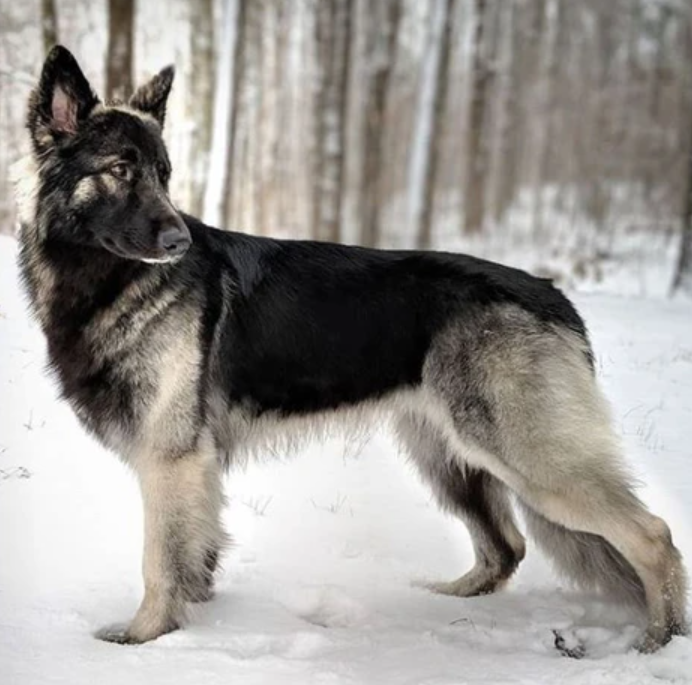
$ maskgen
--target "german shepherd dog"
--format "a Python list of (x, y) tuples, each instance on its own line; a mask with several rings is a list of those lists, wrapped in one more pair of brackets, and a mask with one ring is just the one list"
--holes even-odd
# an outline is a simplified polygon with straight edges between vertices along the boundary
[(227, 539), (220, 522), (223, 471), (276, 439), (312, 436), (333, 420), (360, 425), (372, 411), (391, 416), (398, 436), (442, 507), (467, 523), (474, 543), (475, 566), (456, 580), (431, 586), (437, 592), (464, 597), (493, 592), (505, 584), (525, 555), (525, 541), (515, 522), (511, 492), (526, 516), (527, 529), (564, 574), (586, 587), (608, 591), (641, 604), (649, 620), (639, 648), (651, 652), (685, 630), (686, 576), (667, 524), (649, 512), (635, 494), (597, 381), (585, 324), (565, 296), (547, 280), (469, 256), (439, 252), (387, 251), (308, 241), (285, 241), (216, 230), (174, 208), (167, 190), (171, 167), (161, 133), (174, 70), (166, 68), (137, 90), (127, 103), (100, 103), (72, 55), (59, 45), (50, 52), (29, 103), (28, 121), (33, 153), (21, 163), (17, 189), (20, 219), (21, 269), (33, 310), (47, 339), (49, 360), (63, 394), (86, 429), (121, 457), (137, 473), (144, 504), (144, 598), (129, 627), (101, 632), (100, 638), (121, 643), (142, 643), (180, 627), (186, 603), (211, 597), (213, 576)]

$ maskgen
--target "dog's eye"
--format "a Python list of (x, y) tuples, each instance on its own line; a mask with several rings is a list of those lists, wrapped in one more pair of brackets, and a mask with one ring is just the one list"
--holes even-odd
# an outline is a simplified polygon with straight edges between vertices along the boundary
[(133, 175), (133, 171), (132, 167), (128, 163), (120, 162), (115, 164), (110, 167), (110, 172), (116, 177), (128, 181), (132, 179)]
[(157, 173), (160, 179), (163, 183), (167, 182), (169, 177), (169, 173), (167, 168), (164, 164), (160, 163), (156, 166), (157, 170)]

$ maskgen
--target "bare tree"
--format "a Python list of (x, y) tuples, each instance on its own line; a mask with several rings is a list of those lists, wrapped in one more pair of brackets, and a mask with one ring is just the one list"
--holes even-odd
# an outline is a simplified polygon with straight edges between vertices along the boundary
[(266, 181), (272, 201), (272, 211), (271, 220), (273, 226), (283, 226), (285, 221), (285, 204), (282, 200), (283, 189), (282, 174), (285, 161), (285, 147), (282, 143), (284, 138), (282, 131), (288, 125), (283, 116), (288, 104), (286, 82), (290, 69), (287, 63), (287, 47), (289, 43), (291, 0), (276, 0), (273, 5), (275, 13), (272, 31), (269, 35), (269, 43), (271, 59), (269, 64), (268, 77), (270, 85), (271, 101), (267, 109), (268, 114), (267, 159)]
[(204, 201), (203, 218), (210, 224), (220, 226), (226, 219), (225, 209), (226, 177), (229, 171), (230, 161), (228, 138), (232, 115), (235, 105), (234, 99), (236, 92), (234, 85), (236, 46), (239, 14), (241, 10), (242, 0), (223, 0), (223, 16), (219, 38), (219, 57), (216, 74), (211, 151)]
[(501, 223), (507, 210), (512, 203), (517, 186), (519, 160), (518, 155), (522, 121), (520, 103), (520, 94), (521, 80), (518, 76), (521, 62), (520, 57), (524, 41), (520, 31), (519, 10), (517, 3), (511, 2), (503, 14), (502, 29), (502, 41), (501, 74), (498, 86), (500, 98), (494, 154), (499, 158), (496, 162), (495, 193), (493, 205), (493, 218), (496, 223)]
[(433, 201), (436, 184), (438, 161), (442, 139), (442, 121), (447, 99), (449, 62), (452, 20), (454, 9), (454, 0), (436, 0), (432, 13), (427, 48), (421, 80), (416, 124), (409, 170), (409, 182), (410, 218), (416, 238), (417, 248), (424, 249), (431, 248)]
[(41, 22), (43, 42), (44, 53), (47, 54), (53, 46), (58, 43), (57, 18), (57, 13), (55, 0), (42, 0), (41, 7)]
[(243, 75), (245, 68), (245, 47), (248, 19), (248, 0), (235, 0), (236, 7), (232, 41), (233, 45), (232, 67), (230, 71), (231, 86), (230, 103), (230, 114), (228, 118), (227, 135), (227, 165), (224, 175), (225, 180), (223, 193), (221, 199), (221, 216), (225, 222), (229, 223), (233, 220), (231, 213), (233, 186), (233, 171), (235, 160), (234, 154), (236, 145), (238, 116), (241, 106), (240, 97)]
[[(546, 19), (547, 23), (545, 39), (547, 44), (543, 65), (543, 108), (541, 114), (545, 122), (545, 129), (538, 155), (536, 170), (536, 182), (542, 186), (548, 179), (549, 150), (555, 134), (554, 119), (554, 111), (556, 107), (556, 101), (558, 73), (559, 37), (558, 29), (560, 22), (560, 0), (550, 0), (547, 6), (548, 13)], [(537, 220), (539, 224), (538, 233), (541, 233), (543, 218), (542, 208), (540, 205), (537, 209)]]
[(364, 28), (365, 36), (365, 64), (364, 127), (362, 134), (362, 167), (360, 171), (360, 243), (366, 246), (376, 246), (380, 236), (381, 210), (383, 202), (382, 172), (385, 112), (391, 75), (394, 68), (398, 39), (398, 30), (402, 11), (401, 0), (382, 0), (368, 5), (368, 19)]
[(315, 41), (317, 57), (317, 74), (314, 103), (315, 140), (313, 154), (314, 196), (312, 218), (312, 235), (318, 239), (338, 241), (341, 233), (343, 187), (345, 171), (346, 139), (346, 115), (347, 111), (353, 7), (353, 0), (323, 0), (316, 3), (315, 32)]
[(190, 82), (189, 115), (193, 122), (190, 147), (191, 155), (190, 163), (191, 175), (191, 200), (190, 211), (200, 217), (203, 209), (207, 178), (209, 171), (211, 141), (213, 126), (215, 69), (215, 57), (213, 0), (189, 0), (191, 48), (191, 69)]
[(110, 100), (125, 101), (133, 92), (133, 47), (134, 25), (134, 0), (109, 0), (108, 38), (106, 80), (106, 97)]
[(491, 56), (488, 50), (487, 32), (488, 8), (487, 0), (475, 0), (475, 27), (472, 42), (472, 75), (470, 113), (468, 125), (467, 164), (464, 197), (464, 231), (469, 234), (480, 232), (484, 220), (486, 191), (488, 172), (488, 155), (485, 126), (490, 107), (490, 87), (494, 65), (490, 63)]
[[(683, 292), (692, 295), (692, 120), (688, 120), (686, 154), (687, 180), (683, 208), (681, 241), (678, 261), (676, 267), (673, 285), (673, 292)], [(692, 63), (692, 9), (687, 9), (687, 13), (684, 19), (683, 39), (684, 47), (684, 53), (688, 59), (688, 64)], [(692, 73), (688, 73), (687, 78), (688, 87), (692, 86)], [(692, 104), (688, 91), (687, 103)]]
[(690, 150), (689, 159), (688, 185), (687, 194), (683, 218), (683, 224), (679, 256), (673, 284), (673, 292), (684, 292), (692, 295), (692, 150)]

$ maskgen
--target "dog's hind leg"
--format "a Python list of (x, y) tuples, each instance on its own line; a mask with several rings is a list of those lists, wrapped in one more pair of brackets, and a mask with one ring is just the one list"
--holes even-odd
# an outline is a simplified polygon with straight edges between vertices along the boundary
[(475, 565), (469, 572), (454, 581), (425, 584), (429, 588), (438, 593), (467, 597), (491, 593), (502, 587), (514, 572), (525, 553), (524, 539), (515, 524), (513, 512), (505, 486), (486, 471), (460, 465), (444, 440), (425, 419), (409, 415), (399, 418), (397, 433), (424, 480), (430, 485), (437, 500), (441, 507), (464, 521), (471, 535), (475, 556)]
[[(651, 652), (685, 631), (686, 577), (680, 554), (673, 544), (667, 524), (649, 512), (635, 494), (611, 426), (610, 412), (596, 384), (583, 337), (560, 327), (547, 328), (525, 313), (509, 310), (489, 313), (472, 350), (473, 365), (465, 364), (471, 344), (462, 337), (470, 334), (462, 329), (455, 331), (458, 342), (447, 340), (430, 364), (430, 381), (444, 401), (453, 425), (447, 436), (461, 447), (473, 442), (479, 450), (471, 458), (510, 486), (529, 509), (529, 530), (537, 535), (540, 544), (569, 576), (585, 587), (597, 587), (638, 598), (648, 609), (648, 627), (640, 648)], [(471, 383), (489, 418), (482, 425), (469, 419), (463, 393)], [(465, 374), (458, 379), (449, 377), (456, 364)], [(446, 425), (445, 411), (438, 409), (442, 431)]]
[(224, 549), (228, 546), (229, 538), (223, 528), (221, 520), (222, 510), (225, 500), (223, 492), (222, 467), (220, 460), (216, 459), (207, 464), (201, 476), (204, 482), (201, 484), (204, 494), (184, 525), (184, 564), (180, 570), (179, 582), (185, 599), (192, 602), (207, 602), (213, 595), (214, 575), (219, 565)]
[(184, 619), (185, 600), (204, 599), (210, 588), (212, 571), (224, 542), (219, 520), (222, 498), (217, 457), (214, 449), (200, 441), (197, 450), (181, 455), (153, 453), (139, 459), (136, 464), (144, 505), (144, 547), (143, 570), (145, 591), (143, 600), (132, 622), (123, 630), (104, 630), (98, 636), (105, 640), (123, 643), (142, 643), (178, 628)]
[[(673, 544), (669, 528), (663, 520), (650, 513), (632, 491), (627, 478), (612, 462), (609, 473), (604, 462), (595, 468), (592, 464), (583, 464), (581, 476), (568, 479), (557, 480), (548, 488), (544, 483), (528, 483), (518, 488), (519, 495), (526, 505), (529, 527), (541, 546), (556, 562), (559, 569), (582, 585), (616, 591), (617, 596), (630, 596), (646, 604), (648, 615), (647, 633), (638, 647), (643, 651), (653, 651), (686, 630), (685, 614), (686, 577), (679, 552)], [(575, 466), (583, 455), (574, 452)]]

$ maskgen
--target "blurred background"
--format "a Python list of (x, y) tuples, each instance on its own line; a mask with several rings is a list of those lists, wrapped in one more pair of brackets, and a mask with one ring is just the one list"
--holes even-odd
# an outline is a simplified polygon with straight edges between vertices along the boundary
[(171, 62), (178, 68), (165, 133), (173, 164), (172, 194), (177, 205), (217, 226), (263, 235), (329, 240), (383, 247), (461, 250), (509, 263), (556, 279), (561, 286), (625, 294), (667, 296), (675, 292), (692, 293), (692, 2), (688, 0), (95, 0), (0, 0), (0, 232), (13, 233), (15, 213), (8, 167), (29, 149), (23, 126), (27, 98), (47, 49), (58, 41), (74, 52), (95, 89), (106, 98), (126, 98), (137, 84)]

